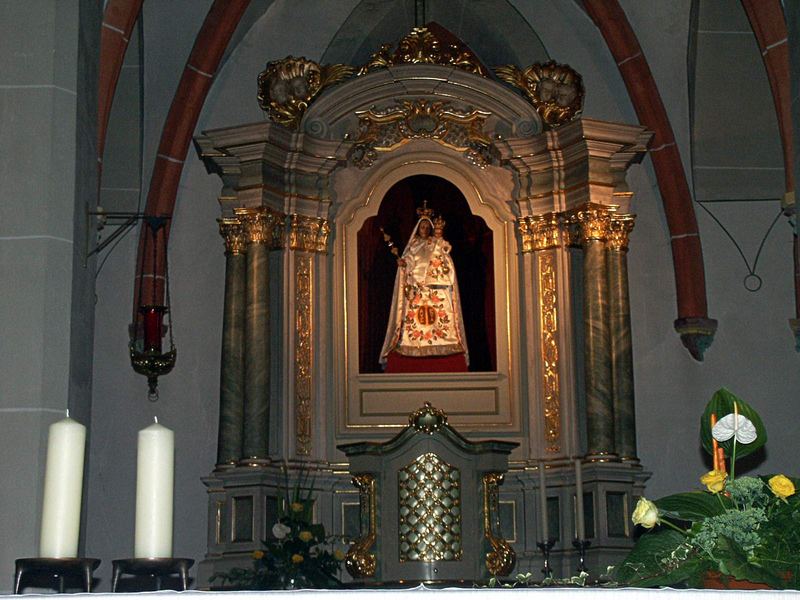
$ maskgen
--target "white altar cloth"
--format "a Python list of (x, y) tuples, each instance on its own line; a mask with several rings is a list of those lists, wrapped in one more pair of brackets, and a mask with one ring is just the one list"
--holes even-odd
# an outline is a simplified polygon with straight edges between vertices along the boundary
[[(410, 595), (415, 600), (477, 600), (490, 597), (495, 600), (593, 600), (689, 600), (695, 598), (702, 600), (800, 600), (800, 591), (786, 590), (757, 591), (753, 590), (739, 591), (653, 589), (613, 588), (457, 588), (433, 589), (421, 586), (409, 589), (315, 590), (218, 592), (198, 591), (183, 592), (169, 591), (130, 593), (90, 593), (68, 594), (70, 600), (286, 600), (290, 595), (292, 600), (370, 600), (370, 596), (375, 596), (375, 600), (408, 600)], [(24, 594), (25, 600), (54, 600), (53, 594)], [(21, 596), (0, 596), (0, 600), (22, 600)]]

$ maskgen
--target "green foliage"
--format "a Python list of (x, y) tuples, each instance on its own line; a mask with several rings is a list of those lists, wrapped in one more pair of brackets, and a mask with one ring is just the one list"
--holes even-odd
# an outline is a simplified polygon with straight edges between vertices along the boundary
[[(740, 458), (752, 453), (762, 447), (767, 441), (766, 430), (760, 417), (752, 407), (725, 388), (721, 388), (712, 396), (701, 418), (700, 436), (703, 447), (708, 453), (712, 455), (713, 441), (711, 431), (710, 418), (713, 413), (719, 420), (729, 414), (734, 413), (734, 403), (736, 404), (739, 414), (749, 419), (755, 426), (757, 435), (756, 440), (748, 444), (736, 443), (736, 457)], [(733, 454), (733, 438), (724, 442), (719, 442), (719, 446), (723, 448), (726, 456), (730, 458)]]
[[(660, 525), (642, 535), (628, 556), (614, 570), (614, 578), (621, 584), (643, 587), (672, 586), (702, 587), (705, 574), (714, 571), (735, 579), (764, 583), (775, 588), (800, 589), (800, 494), (794, 493), (800, 483), (796, 478), (779, 477), (771, 483), (771, 476), (734, 478), (731, 464), (731, 478), (721, 492), (699, 491), (675, 494), (655, 501), (659, 513)], [(757, 439), (749, 444), (736, 444), (736, 458), (746, 455), (761, 446), (766, 440), (766, 431), (755, 410), (723, 388), (717, 392), (709, 403), (701, 421), (701, 437), (704, 447), (711, 452), (710, 414), (714, 413), (720, 418), (732, 412), (734, 401), (740, 414), (748, 418), (756, 426)], [(721, 443), (730, 457), (733, 449), (731, 444)]]

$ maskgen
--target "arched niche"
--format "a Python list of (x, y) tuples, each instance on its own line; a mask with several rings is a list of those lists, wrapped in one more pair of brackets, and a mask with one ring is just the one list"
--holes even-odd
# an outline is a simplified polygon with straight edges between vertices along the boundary
[[(428, 400), (446, 411), (452, 422), (466, 430), (488, 428), (511, 433), (520, 429), (519, 326), (518, 303), (508, 299), (518, 297), (518, 272), (514, 218), (507, 201), (513, 187), (512, 176), (500, 168), (490, 172), (474, 168), (457, 153), (430, 141), (417, 141), (384, 158), (369, 171), (343, 170), (335, 179), (336, 196), (343, 199), (337, 211), (333, 253), (334, 271), (333, 284), (334, 314), (345, 317), (334, 321), (333, 337), (335, 364), (339, 435), (364, 435), (364, 429), (403, 425), (408, 413), (422, 400)], [(490, 256), (483, 256), (484, 264), (491, 264), (491, 280), (480, 292), (492, 294), (478, 318), (494, 320), (494, 343), (477, 344), (469, 352), (494, 352), (494, 357), (483, 357), (477, 362), (485, 368), (464, 373), (423, 373), (391, 374), (379, 372), (361, 372), (363, 318), (376, 318), (381, 344), (386, 325), (386, 309), (375, 317), (368, 302), (381, 300), (361, 298), (358, 290), (365, 280), (364, 268), (375, 269), (375, 265), (359, 257), (359, 236), (362, 232), (362, 250), (374, 250), (377, 244), (364, 245), (364, 233), (388, 217), (380, 209), (405, 183), (413, 188), (409, 206), (422, 201), (416, 194), (423, 192), (426, 184), (452, 190), (459, 201), (445, 208), (463, 236), (468, 229), (473, 233), (482, 229), (489, 244), (479, 250), (476, 242), (459, 261), (469, 260), (469, 252), (488, 252)], [(402, 238), (397, 243), (402, 249), (417, 218), (413, 212), (395, 225)], [(388, 249), (382, 248), (386, 260), (380, 259), (380, 266), (388, 269), (393, 283), (396, 264)], [(462, 295), (469, 292), (462, 287)]]
[[(418, 219), (416, 210), (424, 204), (447, 222), (444, 238), (452, 245), (451, 255), (457, 275), (461, 309), (470, 357), (469, 372), (492, 372), (497, 370), (494, 282), (493, 233), (480, 216), (472, 214), (466, 200), (457, 187), (444, 178), (423, 174), (408, 177), (395, 183), (381, 200), (377, 214), (365, 220), (357, 235), (358, 283), (359, 373), (383, 373), (379, 358), (389, 321), (395, 275), (397, 270), (396, 257), (391, 253), (383, 234), (388, 235), (400, 254), (406, 245)], [(426, 362), (420, 368), (434, 372), (446, 370), (438, 367), (436, 360)]]

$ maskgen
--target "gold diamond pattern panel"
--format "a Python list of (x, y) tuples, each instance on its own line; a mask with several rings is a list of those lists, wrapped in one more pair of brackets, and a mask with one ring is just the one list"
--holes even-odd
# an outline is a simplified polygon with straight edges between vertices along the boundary
[(435, 453), (425, 453), (398, 472), (399, 548), (399, 562), (414, 561), (432, 562), (437, 561), (458, 561), (462, 559), (461, 518), (461, 483), (460, 470), (444, 462)]

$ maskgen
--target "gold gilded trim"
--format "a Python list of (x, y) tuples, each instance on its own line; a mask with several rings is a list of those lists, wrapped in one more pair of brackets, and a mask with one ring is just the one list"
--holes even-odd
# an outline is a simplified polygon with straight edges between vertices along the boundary
[[(359, 474), (352, 477), (352, 484), (359, 488), (359, 501), (362, 524), (362, 535), (351, 546), (347, 553), (345, 560), (345, 566), (348, 572), (353, 578), (358, 579), (374, 577), (377, 563), (375, 554), (369, 552), (377, 539), (377, 509), (376, 486), (374, 476), (370, 474)], [(363, 531), (365, 517), (367, 522), (367, 532)]]
[(492, 550), (486, 554), (485, 562), (487, 569), (492, 576), (508, 576), (512, 571), (516, 563), (516, 553), (507, 541), (493, 533), (492, 523), (499, 518), (499, 485), (503, 482), (504, 476), (500, 473), (485, 473), (483, 477), (483, 519), (484, 535)]
[(635, 215), (629, 214), (613, 214), (611, 218), (609, 225), (608, 245), (611, 250), (619, 252), (626, 252), (628, 249), (630, 233), (633, 229), (635, 221)]
[(560, 401), (557, 290), (557, 263), (555, 251), (538, 254), (538, 278), (540, 333), (542, 366), (544, 434), (546, 445), (546, 451), (550, 453), (558, 453), (560, 449), (561, 426)]
[(258, 102), (262, 109), (267, 112), (271, 120), (292, 129), (297, 129), (303, 115), (315, 97), (326, 87), (334, 84), (352, 75), (354, 68), (343, 64), (321, 65), (304, 57), (297, 58), (289, 56), (284, 59), (267, 63), (265, 70), (258, 75)]
[(291, 214), (289, 221), (289, 247), (293, 250), (298, 250), (312, 252), (326, 253), (328, 238), (330, 231), (330, 226), (327, 219), (320, 217), (314, 217), (297, 214)]
[(375, 69), (388, 67), (400, 64), (436, 64), (456, 67), (469, 72), (486, 77), (488, 73), (475, 56), (466, 46), (453, 44), (445, 44), (431, 31), (424, 27), (414, 27), (409, 34), (400, 40), (397, 49), (392, 53), (392, 44), (383, 44), (371, 57), (368, 63), (359, 70), (358, 75), (363, 75)]
[(312, 292), (313, 280), (313, 256), (305, 254), (295, 256), (295, 327), (296, 331), (295, 346), (295, 419), (296, 451), (298, 455), (311, 455), (313, 437), (312, 426), (313, 419), (312, 396), (312, 379), (313, 361), (312, 342), (313, 320)]
[(286, 215), (265, 206), (243, 207), (234, 208), (234, 213), (242, 224), (245, 238), (247, 244), (264, 244), (273, 249), (283, 247)]
[(536, 63), (523, 70), (511, 64), (495, 68), (496, 75), (504, 81), (520, 89), (534, 106), (546, 124), (552, 127), (557, 127), (577, 118), (582, 111), (585, 92), (580, 74), (569, 66), (550, 61), (545, 63)]
[(225, 251), (226, 255), (240, 255), (246, 252), (246, 242), (243, 227), (241, 221), (237, 218), (223, 218), (217, 220), (219, 224), (219, 234), (223, 237), (225, 244)]

